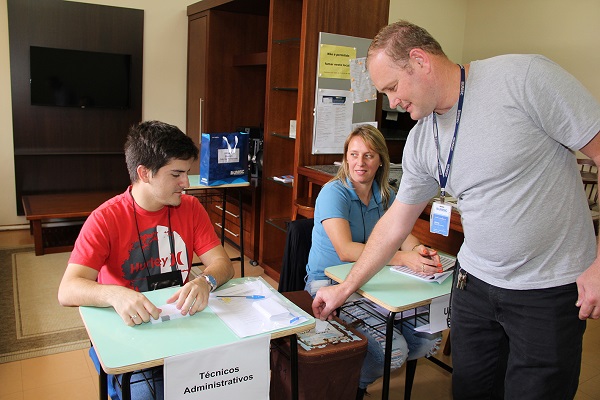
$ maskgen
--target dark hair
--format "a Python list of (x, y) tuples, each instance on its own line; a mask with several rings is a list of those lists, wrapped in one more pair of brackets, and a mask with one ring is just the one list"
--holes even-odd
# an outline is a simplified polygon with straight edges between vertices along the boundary
[(367, 67), (369, 62), (369, 58), (383, 49), (386, 55), (402, 68), (407, 68), (410, 51), (416, 47), (432, 54), (446, 56), (441, 46), (425, 29), (404, 20), (400, 20), (382, 28), (375, 37), (371, 43), (367, 55)]
[(349, 135), (344, 144), (344, 150), (342, 162), (342, 167), (338, 169), (336, 176), (332, 180), (339, 180), (344, 186), (348, 187), (347, 180), (350, 176), (347, 158), (347, 154), (350, 141), (356, 137), (361, 138), (365, 143), (369, 147), (379, 155), (381, 163), (381, 167), (376, 171), (375, 180), (379, 184), (380, 195), (385, 209), (389, 207), (390, 192), (391, 188), (388, 180), (390, 167), (390, 161), (389, 152), (383, 135), (378, 129), (373, 126), (368, 124), (357, 126)]
[(127, 167), (132, 184), (138, 180), (137, 167), (142, 165), (149, 169), (154, 175), (161, 168), (173, 159), (186, 160), (192, 159), (197, 161), (199, 150), (191, 138), (185, 135), (180, 129), (175, 126), (158, 121), (146, 121), (134, 126), (129, 131), (124, 148)]

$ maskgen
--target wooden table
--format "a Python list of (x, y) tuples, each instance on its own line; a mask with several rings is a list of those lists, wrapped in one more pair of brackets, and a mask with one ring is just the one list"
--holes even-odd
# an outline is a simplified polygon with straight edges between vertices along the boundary
[[(34, 237), (35, 254), (39, 255), (71, 251), (82, 223), (97, 207), (120, 192), (108, 191), (104, 192), (67, 193), (57, 194), (42, 194), (21, 196), (26, 217), (30, 224), (30, 230)], [(43, 223), (54, 220), (65, 221), (69, 223), (65, 226), (53, 228), (44, 227)], [(82, 222), (76, 225), (73, 230), (73, 222)]]

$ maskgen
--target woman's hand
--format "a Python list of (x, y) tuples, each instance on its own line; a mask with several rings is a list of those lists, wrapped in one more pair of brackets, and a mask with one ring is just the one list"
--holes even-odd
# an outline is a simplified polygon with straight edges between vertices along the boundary
[(411, 270), (424, 275), (431, 275), (435, 273), (443, 272), (442, 265), (437, 251), (421, 244), (416, 246), (410, 251), (399, 251), (401, 262), (393, 264), (408, 266)]

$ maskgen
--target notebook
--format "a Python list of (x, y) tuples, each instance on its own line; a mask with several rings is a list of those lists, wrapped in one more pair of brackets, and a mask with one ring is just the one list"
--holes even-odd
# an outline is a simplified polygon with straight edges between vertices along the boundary
[(424, 275), (414, 271), (406, 266), (394, 266), (390, 267), (391, 271), (400, 273), (414, 277), (423, 281), (432, 282), (437, 282), (440, 284), (445, 281), (445, 279), (452, 275), (453, 269), (455, 265), (456, 261), (456, 257), (449, 255), (444, 253), (438, 252), (442, 266), (443, 272), (430, 275)]

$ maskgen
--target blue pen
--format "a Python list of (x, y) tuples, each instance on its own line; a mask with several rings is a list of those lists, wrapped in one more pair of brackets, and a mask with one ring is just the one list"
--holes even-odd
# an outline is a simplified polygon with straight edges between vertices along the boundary
[(237, 298), (256, 299), (263, 299), (266, 297), (262, 295), (234, 295), (226, 296), (228, 295), (224, 295), (222, 296), (215, 296), (217, 297), (221, 297), (226, 298), (230, 297), (231, 298)]
[(289, 323), (291, 324), (299, 320), (300, 318), (300, 316), (296, 316), (292, 318)]

